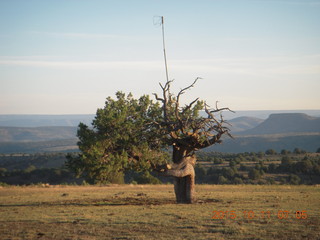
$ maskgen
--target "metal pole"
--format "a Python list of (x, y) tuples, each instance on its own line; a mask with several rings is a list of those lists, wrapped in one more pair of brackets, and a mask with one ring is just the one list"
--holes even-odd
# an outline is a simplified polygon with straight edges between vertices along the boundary
[(168, 69), (167, 64), (167, 60), (165, 47), (165, 43), (164, 30), (164, 18), (163, 16), (161, 17), (162, 31), (163, 44), (164, 58), (165, 64), (166, 76), (167, 82), (169, 82)]

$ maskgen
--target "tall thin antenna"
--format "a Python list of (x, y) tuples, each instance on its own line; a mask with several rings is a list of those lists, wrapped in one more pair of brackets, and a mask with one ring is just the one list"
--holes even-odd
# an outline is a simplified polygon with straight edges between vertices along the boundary
[(161, 16), (162, 33), (163, 44), (163, 48), (164, 56), (165, 65), (166, 77), (168, 83), (169, 81), (168, 71), (167, 62), (166, 52), (165, 45), (165, 41), (164, 26), (164, 18), (165, 17)]

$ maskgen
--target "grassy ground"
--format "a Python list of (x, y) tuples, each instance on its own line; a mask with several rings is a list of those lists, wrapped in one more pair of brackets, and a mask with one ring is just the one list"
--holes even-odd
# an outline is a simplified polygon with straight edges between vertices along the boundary
[(10, 187), (0, 188), (0, 239), (301, 239), (320, 239), (320, 186), (258, 186), (249, 185), (243, 186), (221, 185), (198, 185), (196, 189), (198, 202), (192, 205), (175, 204), (172, 185), (142, 186), (115, 185), (101, 187), (97, 186), (23, 187)]

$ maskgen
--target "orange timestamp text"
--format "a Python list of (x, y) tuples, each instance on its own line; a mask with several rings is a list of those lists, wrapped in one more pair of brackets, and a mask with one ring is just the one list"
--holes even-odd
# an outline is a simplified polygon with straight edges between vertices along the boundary
[(213, 213), (212, 219), (232, 219), (234, 220), (239, 218), (248, 219), (270, 219), (273, 217), (280, 219), (287, 219), (291, 218), (298, 219), (304, 220), (302, 219), (307, 219), (308, 217), (307, 211), (304, 210), (291, 212), (286, 210), (281, 210), (275, 211), (277, 212), (266, 210), (268, 211), (252, 211), (254, 210), (246, 211), (233, 211), (235, 210), (227, 211), (222, 211), (215, 210)]

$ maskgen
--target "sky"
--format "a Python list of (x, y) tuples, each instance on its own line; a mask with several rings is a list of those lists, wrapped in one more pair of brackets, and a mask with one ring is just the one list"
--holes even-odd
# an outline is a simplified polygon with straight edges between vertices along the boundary
[(164, 16), (165, 39), (169, 77), (173, 82), (171, 90), (175, 93), (189, 85), (198, 77), (202, 78), (192, 89), (184, 94), (181, 101), (186, 104), (199, 97), (213, 107), (218, 100), (220, 107), (228, 107), (234, 110), (281, 110), (320, 109), (320, 0), (174, 0), (54, 0), (0, 0), (0, 114), (94, 114), (98, 108), (102, 108), (108, 96), (114, 97), (117, 91), (130, 92), (137, 98), (144, 94), (161, 93), (160, 83), (166, 82), (162, 41), (162, 29), (159, 23), (159, 16)]

